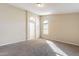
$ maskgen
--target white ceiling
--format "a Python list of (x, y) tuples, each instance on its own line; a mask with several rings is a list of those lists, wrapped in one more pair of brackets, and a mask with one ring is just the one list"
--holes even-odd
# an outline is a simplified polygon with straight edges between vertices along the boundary
[(44, 15), (53, 14), (57, 14), (68, 13), (79, 12), (79, 3), (44, 3), (44, 7), (39, 7), (41, 8), (37, 7), (34, 3), (13, 3), (9, 4), (19, 8), (29, 11), (30, 11), (39, 15)]

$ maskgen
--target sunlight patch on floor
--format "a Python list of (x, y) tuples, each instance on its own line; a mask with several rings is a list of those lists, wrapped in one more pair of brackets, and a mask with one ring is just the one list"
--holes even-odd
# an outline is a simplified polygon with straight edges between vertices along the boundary
[(60, 55), (65, 56), (69, 56), (67, 54), (63, 52), (60, 48), (56, 46), (53, 42), (46, 40), (46, 42), (56, 54), (58, 56), (62, 56)]

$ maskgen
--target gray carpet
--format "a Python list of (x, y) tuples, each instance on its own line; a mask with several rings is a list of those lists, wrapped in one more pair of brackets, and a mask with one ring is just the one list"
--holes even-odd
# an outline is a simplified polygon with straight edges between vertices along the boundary
[[(65, 56), (66, 55), (67, 56), (67, 55), (79, 55), (78, 51), (79, 52), (79, 47), (77, 47), (77, 52), (76, 53), (74, 53), (75, 52), (75, 50), (70, 49), (68, 46), (70, 46), (72, 49), (73, 47), (71, 47), (72, 45), (64, 44), (64, 43), (60, 43), (60, 42), (54, 42), (53, 44), (52, 43), (50, 43), (50, 41), (47, 42), (46, 40), (40, 40), (39, 38), (38, 40), (28, 40), (23, 42), (15, 43), (15, 44), (9, 44), (9, 45), (2, 46), (0, 47), (0, 56)], [(57, 47), (55, 45), (54, 43), (56, 43), (57, 46), (59, 46)], [(58, 47), (60, 47), (59, 49)], [(67, 49), (69, 49), (68, 51)], [(73, 52), (72, 54), (71, 52)], [(55, 49), (55, 48), (57, 48)], [(63, 51), (65, 51), (63, 52)], [(66, 55), (66, 54), (68, 54)], [(70, 51), (70, 52), (69, 52)]]
[(55, 56), (54, 52), (52, 50), (48, 45), (49, 44), (45, 44), (47, 43), (43, 40), (29, 40), (27, 41), (18, 43), (7, 45), (0, 47), (0, 55), (5, 56), (46, 56), (51, 55), (49, 56), (54, 55)]

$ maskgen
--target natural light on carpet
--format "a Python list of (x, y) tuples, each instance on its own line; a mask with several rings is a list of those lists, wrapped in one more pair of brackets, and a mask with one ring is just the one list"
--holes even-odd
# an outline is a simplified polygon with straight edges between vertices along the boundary
[(47, 43), (56, 54), (56, 56), (62, 56), (60, 55), (64, 56), (67, 56), (67, 54), (63, 52), (60, 48), (56, 46), (53, 42), (46, 40)]

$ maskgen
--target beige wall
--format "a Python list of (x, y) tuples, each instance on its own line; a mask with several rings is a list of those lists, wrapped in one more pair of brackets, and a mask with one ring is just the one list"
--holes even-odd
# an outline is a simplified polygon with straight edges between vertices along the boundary
[(49, 34), (47, 35), (42, 34), (42, 24), (41, 27), (41, 37), (46, 38), (53, 40), (55, 40), (63, 42), (72, 44), (79, 45), (79, 13), (72, 13), (68, 14), (58, 14), (54, 15), (42, 16), (41, 19), (41, 25), (44, 19), (48, 19), (49, 21)]
[(26, 39), (26, 14), (24, 10), (20, 10), (20, 9), (14, 7), (7, 4), (0, 4), (0, 47), (2, 45), (14, 43), (21, 41), (27, 40)]

